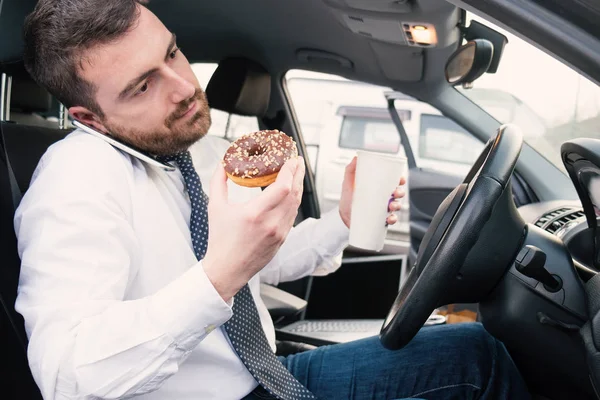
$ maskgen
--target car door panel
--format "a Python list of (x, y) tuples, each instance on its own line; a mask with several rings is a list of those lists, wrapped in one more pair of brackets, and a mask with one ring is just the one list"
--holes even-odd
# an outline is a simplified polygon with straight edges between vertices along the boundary
[(411, 244), (409, 254), (409, 266), (416, 260), (416, 255), (421, 242), (438, 208), (441, 203), (453, 189), (461, 183), (464, 177), (458, 175), (446, 174), (434, 170), (416, 168), (409, 171), (410, 230), (410, 238)]

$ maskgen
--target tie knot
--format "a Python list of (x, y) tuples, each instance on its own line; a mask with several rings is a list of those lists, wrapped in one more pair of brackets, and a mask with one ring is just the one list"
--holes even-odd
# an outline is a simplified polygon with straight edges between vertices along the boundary
[(162, 156), (158, 156), (157, 159), (162, 162), (167, 162), (169, 163), (175, 161), (181, 169), (185, 164), (191, 163), (191, 156), (189, 151), (185, 151), (183, 152), (182, 152), (170, 155)]

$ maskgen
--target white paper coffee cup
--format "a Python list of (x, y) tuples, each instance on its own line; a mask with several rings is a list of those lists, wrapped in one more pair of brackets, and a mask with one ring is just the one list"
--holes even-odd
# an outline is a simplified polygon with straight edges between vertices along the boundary
[(389, 212), (388, 205), (394, 191), (406, 170), (407, 162), (406, 158), (399, 156), (358, 150), (357, 155), (357, 164), (351, 216), (349, 243), (352, 247), (375, 251), (382, 251), (387, 230), (386, 219)]

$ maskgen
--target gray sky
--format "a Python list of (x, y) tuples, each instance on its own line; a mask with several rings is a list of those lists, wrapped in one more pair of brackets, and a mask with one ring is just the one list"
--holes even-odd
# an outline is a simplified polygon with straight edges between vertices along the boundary
[(566, 122), (574, 116), (576, 103), (578, 120), (588, 118), (598, 114), (600, 107), (600, 90), (598, 86), (580, 75), (573, 70), (527, 42), (488, 22), (479, 20), (483, 23), (497, 30), (506, 35), (509, 41), (505, 48), (497, 74), (485, 74), (475, 82), (475, 87), (501, 89), (511, 93), (527, 104), (551, 126)]

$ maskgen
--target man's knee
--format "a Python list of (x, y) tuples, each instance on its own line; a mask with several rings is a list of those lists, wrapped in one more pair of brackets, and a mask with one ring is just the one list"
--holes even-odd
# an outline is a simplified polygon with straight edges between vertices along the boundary
[(463, 323), (459, 324), (450, 324), (441, 326), (424, 328), (422, 338), (425, 343), (437, 342), (439, 345), (439, 351), (443, 357), (453, 361), (458, 366), (471, 369), (476, 369), (480, 375), (487, 377), (492, 373), (492, 368), (495, 363), (500, 351), (503, 347), (501, 343), (496, 339), (479, 323)]
[(479, 343), (483, 346), (496, 347), (501, 343), (497, 339), (486, 330), (481, 323), (464, 323), (462, 324), (455, 324), (454, 326), (462, 330), (462, 334), (466, 337), (470, 338), (471, 340)]
[(469, 355), (467, 360), (462, 360), (476, 366), (482, 380), (482, 389), (484, 393), (504, 393), (508, 388), (513, 386), (521, 388), (525, 387), (517, 368), (503, 343), (490, 334), (481, 324), (466, 324), (462, 328), (465, 339), (472, 344), (470, 352), (468, 347), (465, 349)]
[(493, 336), (479, 323), (455, 324), (460, 334), (463, 338), (462, 342), (465, 347), (464, 350), (466, 354), (471, 356), (468, 362), (477, 363), (483, 371), (490, 369), (498, 356), (499, 349), (503, 349), (503, 345)]

